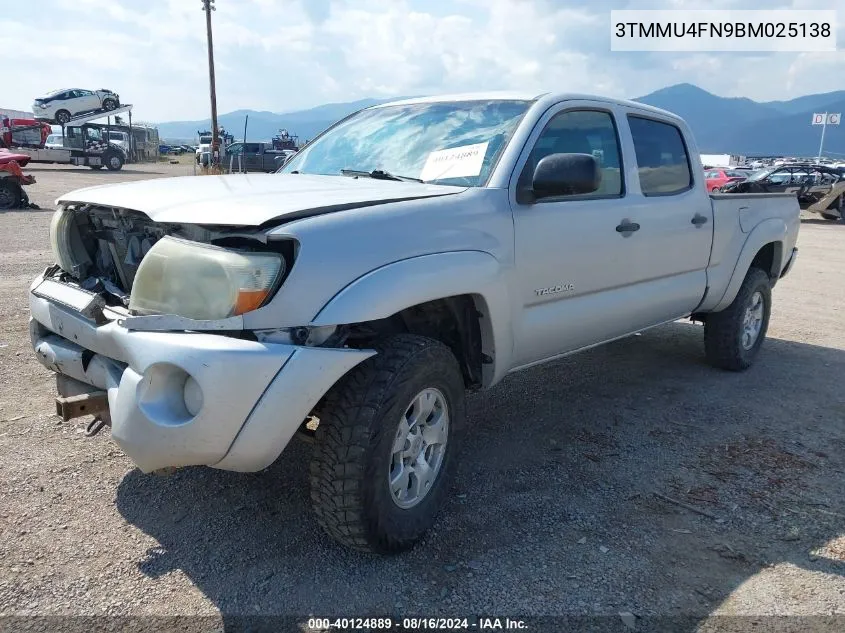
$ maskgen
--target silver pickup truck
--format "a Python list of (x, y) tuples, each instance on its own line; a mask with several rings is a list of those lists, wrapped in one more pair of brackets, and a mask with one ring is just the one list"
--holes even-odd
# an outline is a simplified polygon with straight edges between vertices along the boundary
[(668, 112), (630, 102), (574, 94), (483, 94), (408, 100), (367, 108), (339, 122), (307, 145), (279, 173), (175, 178), (92, 187), (61, 196), (49, 233), (56, 260), (30, 287), (31, 340), (39, 361), (57, 373), (57, 411), (67, 419), (91, 413), (110, 426), (112, 437), (143, 472), (200, 464), (233, 471), (258, 471), (270, 467), (298, 431), (312, 436), (311, 495), (317, 520), (332, 537), (353, 548), (391, 553), (411, 546), (430, 526), (444, 501), (466, 421), (465, 391), (495, 386), (506, 374), (681, 318), (703, 321), (705, 355), (718, 368), (739, 371), (751, 366), (766, 336), (773, 288), (795, 262), (800, 210), (795, 196), (779, 194), (707, 194), (697, 146), (684, 121)]

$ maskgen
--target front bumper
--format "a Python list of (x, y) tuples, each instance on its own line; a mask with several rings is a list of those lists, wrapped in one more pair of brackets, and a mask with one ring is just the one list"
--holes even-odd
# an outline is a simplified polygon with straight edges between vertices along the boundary
[[(265, 343), (206, 333), (129, 331), (118, 323), (119, 314), (105, 310), (100, 325), (68, 305), (67, 297), (38, 296), (31, 291), (42, 281), (38, 278), (28, 295), (32, 317), (30, 324), (32, 344), (39, 361), (47, 368), (108, 392), (113, 438), (142, 471), (193, 465), (206, 465), (228, 470), (259, 471), (273, 463), (320, 398), (344, 373), (376, 352), (344, 349), (314, 348)], [(195, 381), (187, 394), (188, 376)]]

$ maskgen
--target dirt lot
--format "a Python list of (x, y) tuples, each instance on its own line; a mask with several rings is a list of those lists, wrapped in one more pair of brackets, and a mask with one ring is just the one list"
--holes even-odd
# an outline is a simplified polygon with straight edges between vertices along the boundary
[[(46, 166), (31, 169), (38, 180), (28, 193), (44, 210), (0, 213), (0, 605), (0, 614), (211, 615), (224, 624), (239, 615), (276, 614), (527, 615), (608, 615), (606, 625), (626, 630), (620, 612), (632, 612), (641, 631), (646, 618), (671, 615), (672, 631), (734, 622), (763, 629), (775, 619), (728, 620), (715, 615), (845, 615), (845, 225), (813, 220), (803, 221), (797, 267), (775, 290), (770, 332), (756, 367), (743, 374), (722, 373), (704, 364), (701, 326), (677, 323), (508, 378), (493, 390), (469, 398), (470, 432), (450, 501), (435, 529), (416, 550), (395, 558), (378, 558), (349, 552), (323, 537), (309, 514), (306, 474), (309, 446), (296, 441), (267, 472), (245, 475), (192, 467), (167, 478), (140, 474), (104, 432), (91, 440), (82, 436), (83, 423), (56, 423), (53, 376), (33, 359), (28, 342), (26, 290), (32, 278), (51, 261), (47, 231), (54, 197), (70, 189), (101, 183), (187, 173), (189, 167), (164, 165), (112, 173)], [(545, 630), (570, 628), (559, 621)], [(822, 622), (806, 620), (797, 630)]]

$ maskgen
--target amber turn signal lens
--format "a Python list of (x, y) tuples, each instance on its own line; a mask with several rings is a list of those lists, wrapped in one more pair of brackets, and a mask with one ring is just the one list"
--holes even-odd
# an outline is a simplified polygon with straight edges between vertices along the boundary
[(234, 315), (239, 315), (257, 309), (265, 300), (269, 294), (269, 290), (245, 290), (241, 289), (238, 294), (234, 310)]

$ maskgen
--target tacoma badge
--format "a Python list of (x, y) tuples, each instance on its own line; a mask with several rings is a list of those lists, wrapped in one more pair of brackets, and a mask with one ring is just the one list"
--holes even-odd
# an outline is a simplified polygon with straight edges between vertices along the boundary
[(570, 292), (574, 290), (574, 284), (570, 283), (566, 283), (568, 284), (563, 284), (552, 287), (543, 288), (534, 290), (537, 296), (541, 296), (550, 294), (554, 294), (562, 292)]

